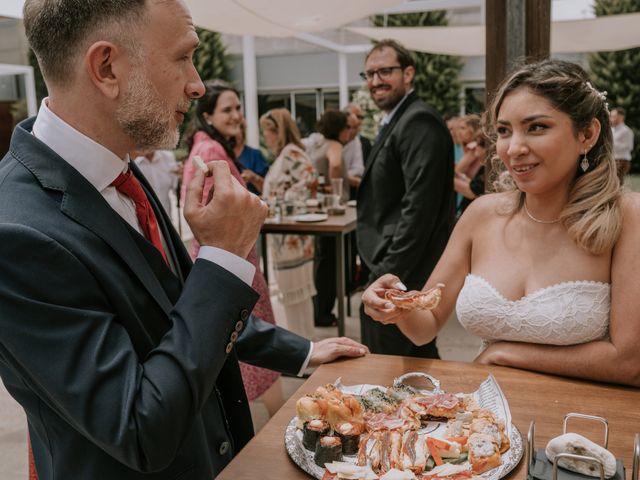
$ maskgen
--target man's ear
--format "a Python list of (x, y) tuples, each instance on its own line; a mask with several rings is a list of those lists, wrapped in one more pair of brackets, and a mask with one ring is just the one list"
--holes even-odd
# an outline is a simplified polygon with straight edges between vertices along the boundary
[(118, 97), (123, 87), (123, 82), (128, 71), (128, 63), (127, 58), (122, 49), (110, 42), (104, 41), (98, 41), (89, 47), (84, 58), (84, 64), (89, 78), (96, 88), (102, 92), (108, 99), (114, 99)]
[(600, 121), (595, 117), (588, 126), (584, 130), (580, 135), (579, 138), (582, 144), (584, 150), (589, 151), (597, 141), (599, 137), (601, 130), (601, 125)]
[(404, 80), (405, 85), (410, 85), (412, 82), (414, 78), (415, 74), (415, 69), (413, 66), (409, 66), (405, 68), (403, 72)]

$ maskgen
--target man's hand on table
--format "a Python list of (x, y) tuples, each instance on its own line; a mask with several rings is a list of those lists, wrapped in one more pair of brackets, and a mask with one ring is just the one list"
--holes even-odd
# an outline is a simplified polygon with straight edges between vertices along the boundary
[(313, 367), (326, 363), (331, 362), (342, 356), (351, 357), (360, 357), (370, 353), (366, 346), (346, 337), (335, 337), (322, 340), (318, 342), (314, 342), (313, 351), (308, 366)]

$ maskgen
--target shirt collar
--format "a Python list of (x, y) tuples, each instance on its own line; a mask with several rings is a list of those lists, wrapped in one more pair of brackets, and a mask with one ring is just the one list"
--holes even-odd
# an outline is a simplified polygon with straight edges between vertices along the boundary
[(127, 170), (129, 161), (128, 154), (123, 160), (106, 148), (80, 132), (64, 121), (49, 109), (45, 98), (42, 103), (33, 127), (33, 135), (45, 144), (74, 168), (100, 192), (107, 188), (119, 174)]
[(415, 89), (411, 88), (400, 101), (393, 109), (392, 111), (384, 115), (381, 121), (380, 125), (383, 126), (389, 124), (395, 114), (399, 108), (404, 102), (406, 99), (414, 90)]

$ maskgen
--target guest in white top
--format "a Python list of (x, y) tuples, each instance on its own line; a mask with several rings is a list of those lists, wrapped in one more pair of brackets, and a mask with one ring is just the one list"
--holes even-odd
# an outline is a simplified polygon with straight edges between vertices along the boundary
[(386, 274), (374, 282), (362, 296), (366, 312), (378, 322), (395, 324), (415, 344), (431, 342), (456, 305), (459, 320), (468, 330), (484, 339), (484, 349), (475, 361), (588, 379), (640, 386), (640, 315), (640, 274), (640, 256), (637, 252), (640, 241), (640, 196), (634, 193), (622, 194), (614, 157), (611, 153), (612, 138), (605, 96), (591, 85), (585, 71), (578, 65), (556, 59), (523, 66), (505, 80), (498, 90), (489, 111), (490, 125), (496, 137), (496, 152), (500, 162), (502, 192), (479, 197), (467, 209), (458, 222), (445, 251), (425, 287), (445, 283), (439, 305), (432, 310), (402, 311), (385, 299), (385, 289), (403, 287), (398, 277)]
[(634, 145), (634, 136), (633, 132), (625, 123), (625, 110), (619, 106), (611, 110), (610, 119), (613, 136), (613, 147), (614, 157), (618, 164), (619, 173), (621, 180), (630, 171), (631, 157)]
[(170, 215), (172, 213), (170, 192), (176, 188), (181, 171), (173, 152), (169, 150), (155, 150), (139, 156), (135, 158), (135, 163), (142, 172), (148, 181), (158, 197), (165, 211)]

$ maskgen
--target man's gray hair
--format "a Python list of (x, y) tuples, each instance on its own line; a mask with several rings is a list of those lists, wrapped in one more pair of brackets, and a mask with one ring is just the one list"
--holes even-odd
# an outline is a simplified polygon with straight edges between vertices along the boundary
[(136, 52), (136, 42), (131, 41), (145, 19), (145, 8), (146, 0), (25, 0), (23, 12), (24, 22), (27, 39), (37, 58), (45, 80), (49, 83), (57, 85), (69, 84), (73, 78), (75, 71), (74, 65), (82, 51), (94, 42), (100, 40), (111, 41), (132, 52)]

